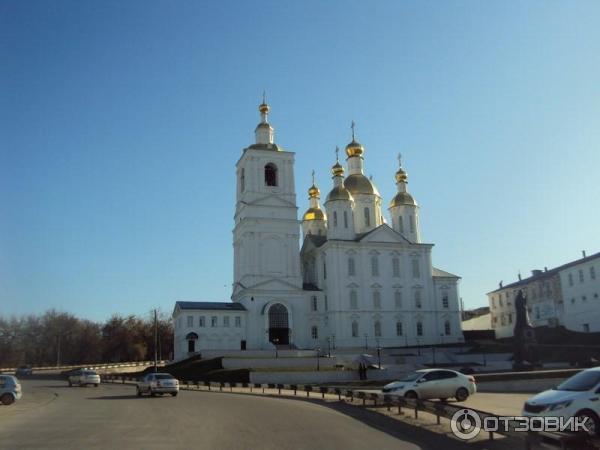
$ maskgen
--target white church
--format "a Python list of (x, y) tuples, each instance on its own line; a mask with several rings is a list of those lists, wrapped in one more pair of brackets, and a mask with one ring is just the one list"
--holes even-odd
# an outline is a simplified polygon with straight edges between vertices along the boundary
[[(236, 165), (237, 193), (233, 234), (234, 264), (232, 303), (177, 301), (173, 312), (174, 328), (174, 357), (180, 359), (204, 350), (253, 350), (278, 348), (305, 349), (395, 347), (463, 342), (461, 326), (457, 276), (433, 267), (431, 253), (433, 245), (421, 241), (418, 204), (407, 189), (407, 174), (400, 165), (395, 175), (397, 193), (388, 206), (391, 222), (385, 221), (383, 200), (374, 183), (364, 174), (365, 148), (353, 138), (346, 148), (346, 170), (337, 160), (331, 169), (332, 185), (321, 205), (321, 190), (314, 184), (308, 189), (309, 208), (298, 222), (294, 174), (294, 154), (275, 143), (273, 126), (268, 122), (269, 106), (264, 102), (258, 107), (262, 118), (255, 130), (256, 143), (244, 149)], [(300, 229), (303, 243), (299, 249)]]

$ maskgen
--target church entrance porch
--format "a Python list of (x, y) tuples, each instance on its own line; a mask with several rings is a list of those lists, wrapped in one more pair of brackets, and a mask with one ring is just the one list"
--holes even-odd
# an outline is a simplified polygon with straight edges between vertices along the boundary
[(269, 341), (275, 345), (289, 345), (289, 339), (290, 333), (288, 312), (286, 307), (279, 303), (275, 303), (269, 309), (268, 314), (269, 320), (268, 337)]

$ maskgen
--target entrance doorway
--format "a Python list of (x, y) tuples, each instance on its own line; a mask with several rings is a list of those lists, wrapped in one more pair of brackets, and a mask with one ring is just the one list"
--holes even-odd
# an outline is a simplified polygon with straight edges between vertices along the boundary
[(195, 353), (196, 349), (196, 341), (198, 340), (198, 336), (196, 333), (192, 332), (186, 335), (186, 339), (188, 342), (188, 353)]
[(287, 308), (283, 305), (279, 303), (276, 303), (269, 308), (268, 317), (269, 315), (269, 327), (268, 331), (269, 337), (269, 341), (276, 345), (289, 345), (289, 321)]

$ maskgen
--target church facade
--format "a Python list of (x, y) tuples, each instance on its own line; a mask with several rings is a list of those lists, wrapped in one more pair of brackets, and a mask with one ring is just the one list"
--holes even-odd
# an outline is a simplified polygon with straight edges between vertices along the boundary
[(236, 165), (237, 190), (233, 237), (234, 261), (232, 302), (176, 302), (173, 314), (175, 334), (175, 358), (179, 359), (203, 350), (237, 350), (268, 349), (274, 346), (304, 349), (326, 348), (394, 347), (462, 342), (458, 287), (459, 277), (432, 266), (432, 245), (421, 241), (418, 204), (407, 189), (408, 177), (401, 164), (395, 174), (397, 193), (387, 207), (391, 223), (384, 218), (384, 202), (373, 181), (364, 175), (365, 148), (353, 138), (346, 148), (346, 169), (337, 160), (331, 169), (332, 185), (322, 204), (320, 189), (314, 183), (308, 190), (310, 206), (298, 223), (294, 173), (294, 154), (275, 144), (274, 130), (268, 120), (269, 106), (264, 102), (259, 107), (261, 120), (255, 130), (256, 142), (244, 149)]

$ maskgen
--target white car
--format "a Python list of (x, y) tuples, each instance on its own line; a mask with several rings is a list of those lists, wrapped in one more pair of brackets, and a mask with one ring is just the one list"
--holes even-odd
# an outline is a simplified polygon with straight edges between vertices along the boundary
[(398, 395), (402, 395), (407, 398), (429, 399), (434, 398), (438, 398), (442, 400), (453, 397), (460, 401), (464, 401), (471, 395), (476, 394), (476, 386), (475, 379), (471, 376), (447, 369), (423, 369), (408, 374), (400, 380), (385, 385), (382, 391), (385, 393), (390, 393)]
[(568, 418), (573, 417), (588, 418), (586, 425), (590, 434), (600, 434), (600, 366), (582, 371), (569, 378), (555, 388), (540, 393), (528, 399), (523, 406), (522, 416), (547, 416)]
[(101, 381), (100, 376), (95, 372), (90, 370), (84, 369), (79, 369), (69, 374), (68, 378), (68, 382), (69, 386), (77, 385), (80, 386), (93, 385), (97, 388)]
[(11, 375), (0, 375), (0, 403), (2, 404), (9, 405), (22, 398), (22, 391), (20, 382), (17, 378)]
[(177, 396), (179, 389), (179, 382), (171, 374), (165, 373), (150, 373), (143, 377), (137, 384), (137, 396), (142, 396), (143, 393), (147, 393), (155, 397), (158, 394), (169, 394), (174, 397)]

